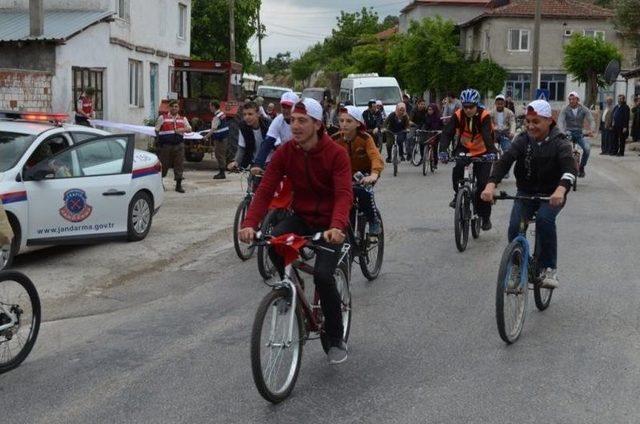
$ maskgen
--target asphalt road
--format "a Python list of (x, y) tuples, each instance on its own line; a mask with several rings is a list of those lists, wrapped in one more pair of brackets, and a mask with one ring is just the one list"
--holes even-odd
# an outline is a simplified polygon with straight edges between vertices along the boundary
[[(537, 313), (532, 301), (522, 337), (515, 345), (505, 346), (496, 331), (494, 294), (498, 263), (505, 244), (509, 202), (496, 205), (493, 216), (494, 229), (469, 242), (468, 251), (458, 254), (453, 239), (453, 211), (446, 206), (450, 198), (450, 167), (443, 167), (436, 175), (422, 176), (419, 169), (403, 164), (396, 179), (387, 170), (377, 189), (377, 199), (385, 219), (386, 255), (381, 278), (369, 284), (355, 268), (352, 289), (354, 311), (347, 363), (329, 367), (318, 341), (305, 346), (301, 372), (292, 397), (276, 407), (263, 400), (253, 385), (249, 357), (250, 331), (256, 307), (268, 290), (260, 281), (254, 260), (242, 264), (228, 245), (197, 245), (191, 256), (101, 292), (93, 298), (70, 299), (51, 315), (61, 318), (44, 323), (35, 350), (21, 367), (0, 377), (0, 402), (4, 422), (21, 423), (440, 423), (628, 423), (640, 421), (640, 313), (637, 306), (640, 295), (640, 162), (637, 157), (608, 158), (595, 157), (579, 187), (558, 219), (560, 288), (555, 292), (550, 309)], [(512, 181), (502, 186), (513, 192)]]

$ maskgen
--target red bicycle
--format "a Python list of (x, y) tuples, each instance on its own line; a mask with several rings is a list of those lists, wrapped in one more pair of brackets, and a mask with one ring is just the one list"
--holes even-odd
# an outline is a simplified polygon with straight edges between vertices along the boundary
[[(305, 292), (304, 280), (300, 276), (300, 272), (313, 275), (313, 266), (299, 260), (301, 250), (306, 247), (316, 251), (321, 249), (332, 250), (318, 243), (322, 237), (322, 232), (310, 237), (287, 234), (276, 237), (258, 235), (257, 245), (271, 245), (285, 260), (285, 275), (283, 279), (274, 283), (265, 283), (273, 289), (262, 299), (255, 316), (251, 339), (251, 358), (253, 379), (260, 394), (267, 400), (273, 403), (280, 403), (289, 396), (295, 385), (300, 370), (303, 347), (307, 340), (320, 339), (323, 348), (327, 353), (330, 346), (329, 340), (324, 328), (324, 319), (317, 290), (314, 291), (310, 300)], [(349, 253), (351, 246), (346, 242), (342, 248), (341, 255), (335, 274), (335, 279), (342, 305), (343, 339), (347, 342), (351, 321), (351, 296), (349, 288), (350, 268)]]

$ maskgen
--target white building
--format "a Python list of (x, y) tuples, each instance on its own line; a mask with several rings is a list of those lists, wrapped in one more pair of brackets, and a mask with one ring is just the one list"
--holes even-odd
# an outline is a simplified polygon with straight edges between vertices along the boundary
[(75, 101), (84, 87), (92, 86), (97, 92), (93, 103), (99, 117), (112, 121), (141, 124), (144, 119), (156, 115), (161, 99), (166, 98), (169, 91), (169, 72), (174, 58), (188, 58), (190, 54), (190, 24), (191, 0), (45, 0), (44, 5), (44, 30), (40, 36), (30, 36), (29, 0), (0, 0), (0, 109), (48, 110), (73, 114)]

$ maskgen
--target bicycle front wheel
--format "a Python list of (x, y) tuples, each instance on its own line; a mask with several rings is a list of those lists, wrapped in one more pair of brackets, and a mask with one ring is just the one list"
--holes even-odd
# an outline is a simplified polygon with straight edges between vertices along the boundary
[[(262, 301), (256, 313), (252, 331), (251, 346), (251, 354), (252, 372), (255, 385), (263, 398), (273, 403), (280, 403), (289, 396), (295, 385), (300, 370), (302, 354), (304, 329), (302, 316), (299, 307), (295, 310), (291, 307), (290, 294), (287, 290), (281, 289), (270, 292)], [(293, 319), (292, 333), (288, 332)]]
[(239, 238), (239, 232), (241, 228), (242, 223), (246, 216), (249, 207), (250, 201), (249, 199), (244, 199), (238, 206), (235, 214), (234, 221), (233, 235), (234, 241), (234, 246), (236, 253), (241, 260), (245, 261), (251, 258), (254, 252), (255, 246), (242, 243)]
[(505, 250), (502, 257), (499, 270), (496, 291), (496, 319), (499, 334), (502, 340), (508, 344), (514, 343), (520, 336), (523, 328), (526, 315), (528, 292), (528, 288), (527, 281), (523, 281), (523, 276), (522, 267), (526, 266), (527, 257), (526, 259), (524, 249), (520, 242), (514, 240)]
[(411, 163), (416, 167), (420, 165), (423, 160), (420, 154), (420, 144), (417, 142), (415, 142), (413, 148), (412, 152)]
[(363, 274), (369, 281), (376, 279), (379, 275), (383, 263), (384, 247), (384, 229), (382, 219), (378, 211), (377, 213), (376, 213), (380, 223), (380, 233), (374, 236), (368, 234), (368, 231), (363, 231), (361, 238), (363, 246), (360, 253), (359, 262), (360, 267)]
[(468, 188), (461, 188), (458, 192), (456, 198), (456, 202), (454, 218), (454, 225), (455, 241), (457, 249), (462, 252), (466, 249), (468, 241), (470, 222), (470, 196)]
[(13, 271), (0, 271), (0, 374), (11, 370), (19, 366), (28, 356), (36, 341), (41, 320), (41, 307), (39, 298), (36, 288), (30, 279), (21, 273)]

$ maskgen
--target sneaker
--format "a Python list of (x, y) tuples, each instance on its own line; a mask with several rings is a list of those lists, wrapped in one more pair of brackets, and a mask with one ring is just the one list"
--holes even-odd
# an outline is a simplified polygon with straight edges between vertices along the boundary
[(454, 208), (455, 210), (456, 204), (456, 198), (454, 195), (454, 199), (449, 203), (449, 207)]
[(542, 288), (553, 289), (558, 288), (559, 283), (557, 277), (557, 273), (556, 269), (546, 268), (540, 274), (540, 279)]
[(336, 344), (332, 344), (327, 354), (328, 361), (330, 365), (334, 365), (342, 363), (347, 360), (347, 346), (345, 342), (341, 341)]
[(381, 231), (381, 226), (379, 222), (380, 221), (375, 220), (374, 222), (370, 222), (369, 225), (368, 233), (371, 235), (379, 235)]
[(481, 218), (481, 227), (482, 231), (487, 231), (491, 230), (492, 226), (492, 224), (489, 217), (485, 217), (487, 218)]
[(226, 177), (225, 173), (221, 172), (219, 172), (219, 173), (213, 176), (214, 181), (215, 180), (222, 179), (226, 179)]

